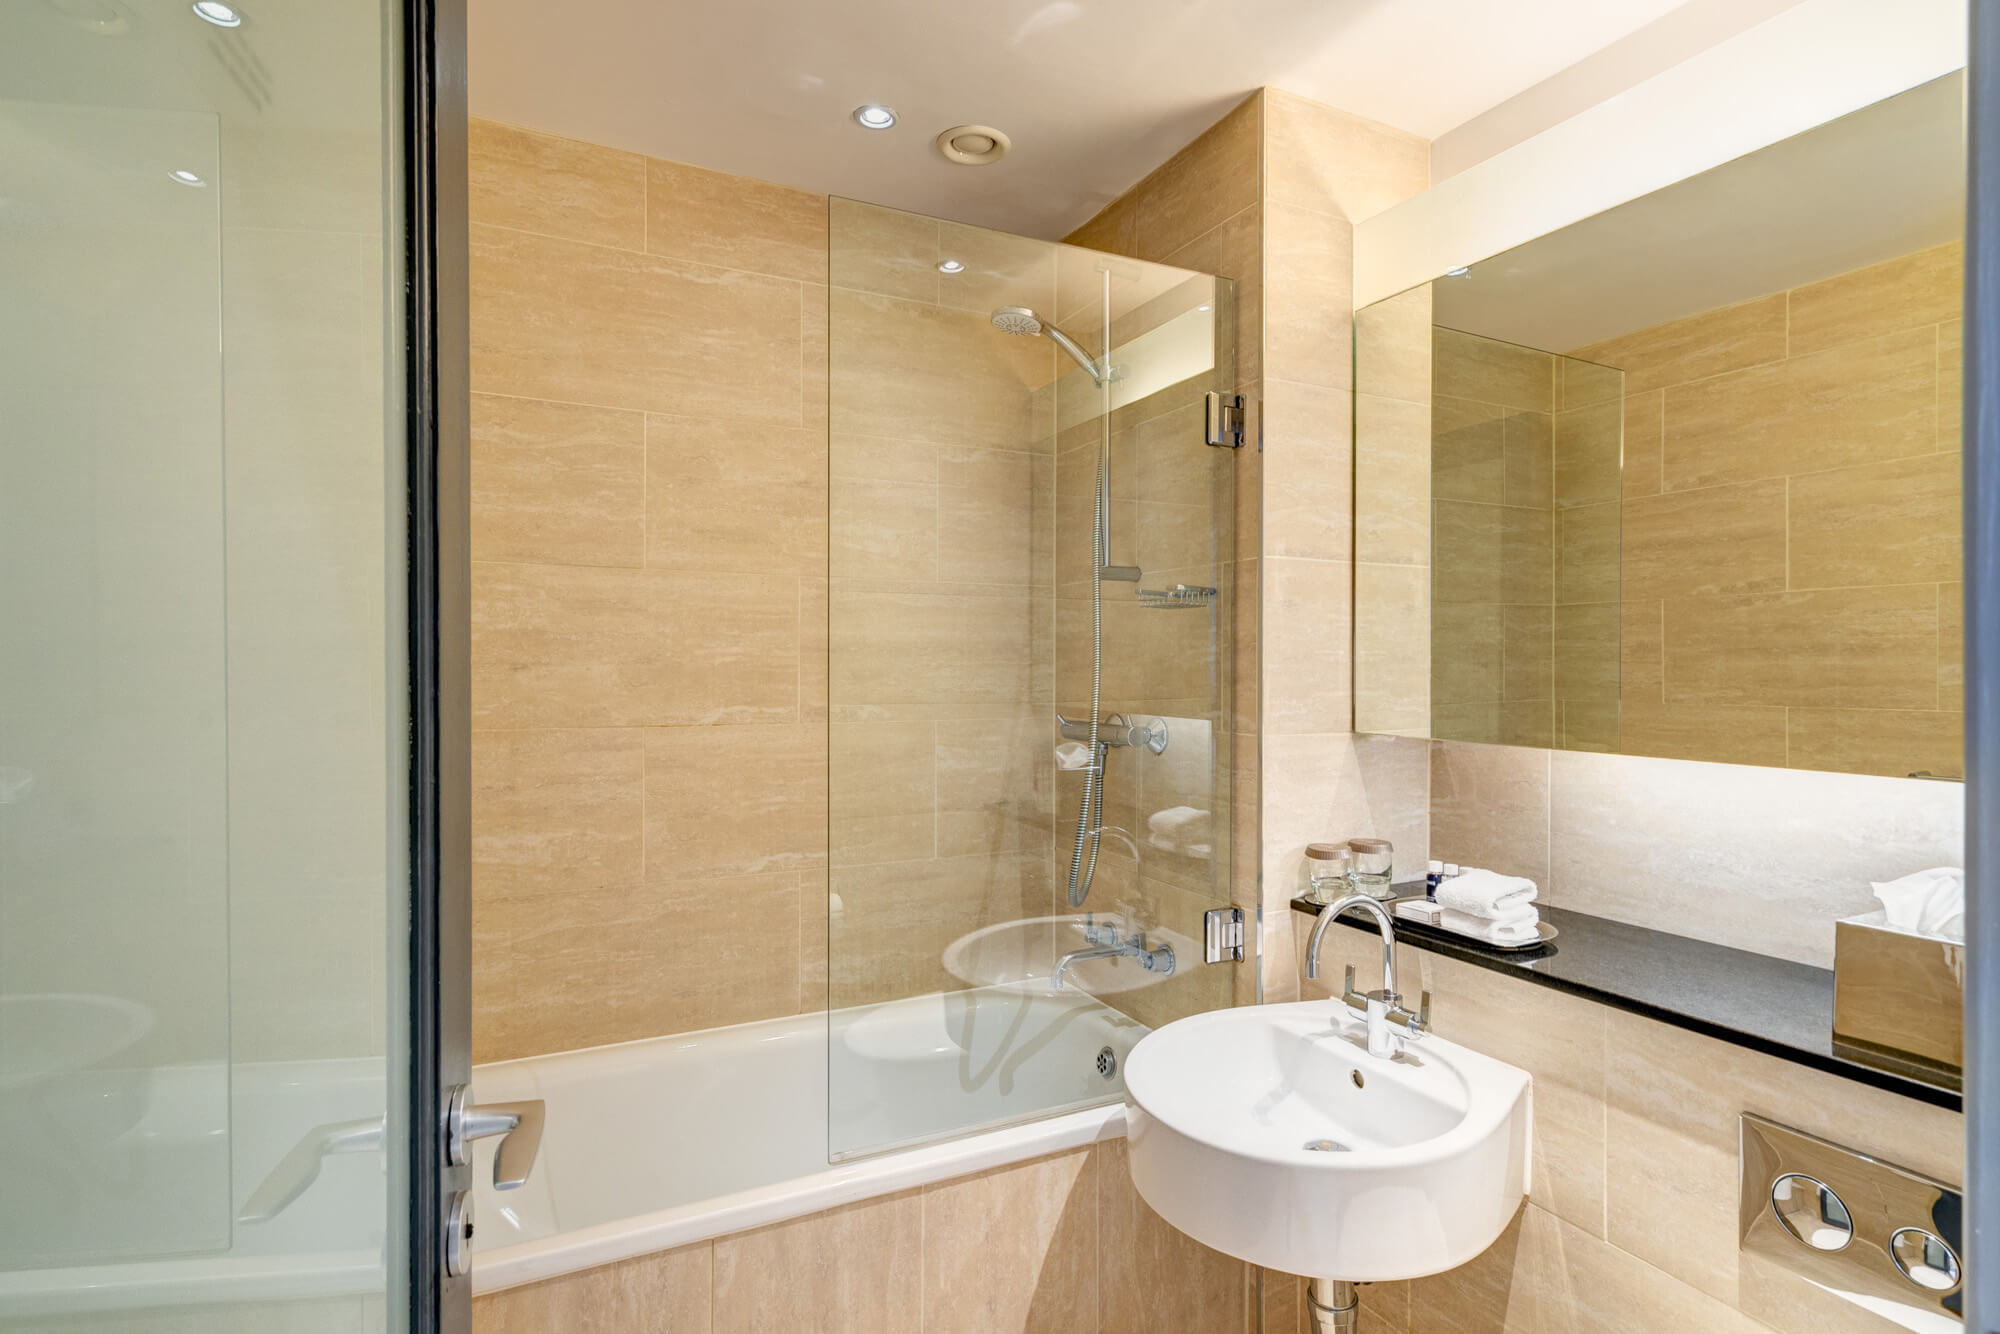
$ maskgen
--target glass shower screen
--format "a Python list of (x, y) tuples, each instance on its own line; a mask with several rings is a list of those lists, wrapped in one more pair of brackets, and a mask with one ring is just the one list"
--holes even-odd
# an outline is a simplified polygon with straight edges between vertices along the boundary
[(1229, 902), (1230, 588), (1234, 550), (1233, 450), (1206, 442), (1207, 396), (1233, 391), (1231, 290), (1223, 279), (834, 198), (830, 205), (829, 840), (827, 911), (829, 1154), (835, 1160), (1120, 1098), (1122, 1057), (1152, 1025), (1231, 1002), (1233, 968), (1202, 963), (1203, 913)]

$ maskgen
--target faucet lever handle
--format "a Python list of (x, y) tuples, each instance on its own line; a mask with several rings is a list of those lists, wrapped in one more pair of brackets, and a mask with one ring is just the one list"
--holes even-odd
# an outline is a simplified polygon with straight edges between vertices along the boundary
[(1355, 965), (1349, 964), (1345, 967), (1343, 989), (1340, 999), (1356, 1014), (1365, 1014), (1367, 1009), (1367, 997), (1355, 988)]

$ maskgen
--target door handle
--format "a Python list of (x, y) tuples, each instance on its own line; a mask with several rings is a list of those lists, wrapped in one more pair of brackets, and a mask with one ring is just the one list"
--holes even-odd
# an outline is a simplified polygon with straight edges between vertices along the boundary
[(453, 1089), (447, 1104), (445, 1131), (447, 1158), (453, 1166), (470, 1162), (472, 1141), (497, 1135), (502, 1137), (495, 1154), (493, 1180), (494, 1188), (507, 1191), (526, 1183), (537, 1157), (545, 1119), (545, 1102), (539, 1099), (480, 1105), (472, 1104), (470, 1086), (460, 1085)]

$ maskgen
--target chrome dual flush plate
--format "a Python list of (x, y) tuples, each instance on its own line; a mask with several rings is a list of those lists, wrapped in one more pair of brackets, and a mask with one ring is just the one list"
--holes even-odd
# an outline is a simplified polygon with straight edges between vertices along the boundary
[[(1955, 1187), (1874, 1157), (1746, 1113), (1740, 1119), (1739, 1250), (1780, 1266), (1835, 1299), (1848, 1301), (1914, 1331), (1936, 1330), (1940, 1320), (1962, 1320), (1962, 1197)], [(1773, 1306), (1795, 1303), (1796, 1298), (1772, 1289), (1772, 1281), (1746, 1266), (1742, 1279), (1746, 1314), (1766, 1296)]]

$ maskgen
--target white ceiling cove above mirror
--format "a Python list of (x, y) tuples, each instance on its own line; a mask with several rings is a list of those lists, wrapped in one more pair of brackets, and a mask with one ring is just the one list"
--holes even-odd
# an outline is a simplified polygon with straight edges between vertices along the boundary
[(1570, 349), (1819, 280), (1956, 239), (1964, 229), (1965, 179), (1962, 144), (1964, 78), (1952, 75), (1508, 251), (1433, 287), (1434, 319), (1438, 325), (1539, 348)]
[(1441, 182), (1421, 194), (1356, 224), (1354, 236), (1354, 303), (1360, 308), (1702, 173), (1965, 67), (1966, 0), (1803, 0), (1788, 10)]

